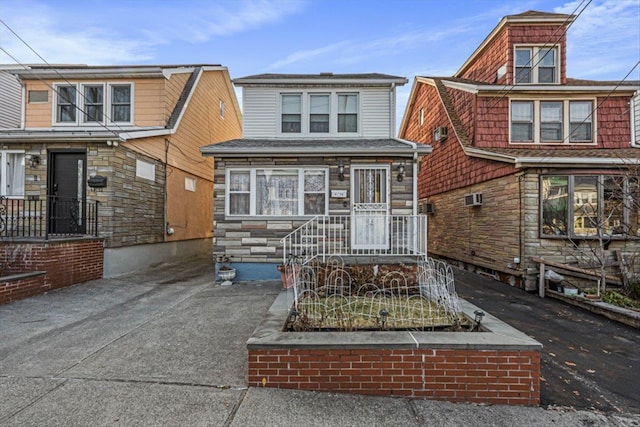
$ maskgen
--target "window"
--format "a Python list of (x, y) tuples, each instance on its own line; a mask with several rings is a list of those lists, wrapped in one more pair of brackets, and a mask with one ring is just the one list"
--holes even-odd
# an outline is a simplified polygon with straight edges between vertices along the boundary
[(541, 193), (541, 236), (546, 237), (595, 238), (600, 236), (619, 237), (626, 237), (630, 235), (637, 235), (638, 209), (637, 180), (628, 177), (603, 175), (569, 175), (565, 176), (542, 176)]
[(325, 215), (328, 209), (327, 203), (328, 173), (326, 169), (287, 168), (279, 169), (259, 169), (245, 169), (229, 170), (227, 178), (227, 216), (302, 216)]
[(55, 117), (54, 124), (65, 125), (78, 125), (79, 123), (89, 125), (101, 124), (108, 120), (112, 122), (127, 123), (132, 122), (132, 84), (110, 84), (106, 86), (102, 84), (56, 85), (54, 90), (55, 102)]
[(111, 116), (110, 118), (112, 122), (131, 122), (131, 94), (132, 88), (130, 84), (119, 84), (117, 85), (111, 85)]
[(353, 133), (357, 132), (357, 122), (358, 100), (357, 94), (338, 94), (338, 132), (348, 132)]
[(103, 99), (104, 89), (103, 85), (86, 85), (84, 88), (84, 122), (103, 122), (103, 109), (104, 101)]
[(562, 102), (540, 102), (540, 135), (541, 141), (549, 141), (558, 142), (563, 140), (562, 132)]
[(309, 131), (312, 133), (329, 133), (329, 107), (330, 99), (329, 95), (310, 95), (309, 100), (309, 109), (310, 113), (309, 118)]
[(136, 176), (142, 178), (150, 180), (155, 182), (155, 164), (146, 161), (140, 160), (136, 160)]
[(225, 111), (225, 105), (224, 101), (220, 100), (219, 102), (220, 118), (223, 119), (224, 119)]
[(56, 111), (56, 121), (59, 123), (76, 123), (76, 87), (72, 85), (61, 85), (56, 87), (57, 96)]
[(509, 140), (513, 143), (543, 143), (548, 144), (571, 143), (591, 143), (595, 141), (593, 135), (593, 101), (530, 101), (512, 100), (510, 110), (511, 117), (510, 127), (511, 135)]
[(0, 150), (0, 195), (5, 196), (24, 196), (25, 176), (25, 153), (16, 151)]
[(423, 126), (424, 122), (424, 108), (420, 108), (419, 113), (419, 126)]
[(533, 102), (511, 102), (511, 140), (520, 142), (523, 141), (533, 141)]
[(514, 77), (516, 84), (536, 84), (558, 83), (559, 79), (558, 70), (558, 49), (555, 47), (551, 48), (541, 47), (516, 47), (515, 52), (515, 64)]
[(193, 192), (197, 191), (196, 190), (196, 179), (188, 177), (185, 177), (185, 190)]
[(301, 95), (297, 94), (288, 95), (282, 95), (282, 120), (281, 129), (283, 133), (301, 133), (301, 112), (302, 110)]

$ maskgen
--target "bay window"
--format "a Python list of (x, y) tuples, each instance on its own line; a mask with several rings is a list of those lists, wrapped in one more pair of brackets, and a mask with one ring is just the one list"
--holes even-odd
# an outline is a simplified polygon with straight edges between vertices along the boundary
[(558, 175), (541, 177), (541, 237), (587, 238), (636, 236), (638, 232), (638, 185), (635, 179), (622, 176), (598, 175)]
[(260, 216), (271, 217), (280, 216), (289, 217), (302, 216), (325, 215), (328, 209), (327, 203), (328, 173), (326, 169), (308, 168), (254, 168), (250, 169), (230, 169), (227, 173), (226, 211), (228, 216)]
[(25, 152), (4, 150), (0, 150), (0, 195), (5, 196), (23, 196), (25, 188)]
[(565, 144), (570, 143), (587, 144), (595, 142), (593, 132), (594, 112), (592, 100), (561, 101), (557, 100), (516, 100), (510, 102), (510, 143), (519, 143)]

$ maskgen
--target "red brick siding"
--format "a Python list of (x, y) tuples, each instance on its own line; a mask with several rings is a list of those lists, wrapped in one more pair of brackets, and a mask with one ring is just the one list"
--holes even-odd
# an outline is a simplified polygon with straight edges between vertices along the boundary
[(51, 289), (45, 282), (45, 274), (40, 274), (38, 275), (19, 279), (9, 280), (4, 280), (0, 279), (0, 304), (3, 304), (40, 294), (41, 294)]
[(399, 396), (461, 402), (519, 405), (540, 405), (540, 355), (538, 351), (418, 349), (352, 349), (348, 350), (328, 349), (249, 349), (248, 360), (248, 383), (250, 387), (266, 387), (341, 392), (368, 395)]
[(3, 275), (16, 274), (34, 271), (45, 271), (42, 292), (52, 289), (61, 288), (80, 283), (101, 278), (103, 274), (103, 240), (99, 239), (63, 242), (24, 243), (6, 243), (0, 245), (0, 263)]

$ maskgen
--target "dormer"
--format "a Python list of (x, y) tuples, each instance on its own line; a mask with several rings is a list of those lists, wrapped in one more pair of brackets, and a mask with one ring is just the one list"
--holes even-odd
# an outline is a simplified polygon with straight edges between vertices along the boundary
[(263, 74), (235, 79), (234, 84), (243, 88), (243, 138), (325, 139), (382, 138), (392, 137), (395, 132), (395, 88), (407, 83), (406, 78), (380, 74), (343, 74), (322, 73), (318, 74)]
[(520, 14), (505, 16), (457, 72), (454, 76), (482, 82), (509, 85), (557, 85), (566, 83), (566, 31), (575, 18), (574, 15), (559, 14), (533, 11), (529, 11)]

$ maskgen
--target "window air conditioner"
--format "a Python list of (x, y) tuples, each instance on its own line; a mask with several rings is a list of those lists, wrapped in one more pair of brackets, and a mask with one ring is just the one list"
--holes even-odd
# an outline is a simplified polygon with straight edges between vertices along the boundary
[(423, 202), (418, 204), (418, 213), (421, 214), (433, 214), (435, 211), (434, 204), (432, 203)]
[(433, 132), (433, 138), (435, 142), (441, 142), (447, 139), (448, 133), (448, 128), (446, 127), (437, 127)]
[(474, 193), (466, 195), (465, 196), (464, 200), (465, 202), (465, 206), (481, 206), (482, 204), (482, 193)]

